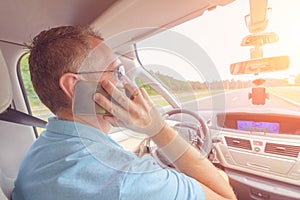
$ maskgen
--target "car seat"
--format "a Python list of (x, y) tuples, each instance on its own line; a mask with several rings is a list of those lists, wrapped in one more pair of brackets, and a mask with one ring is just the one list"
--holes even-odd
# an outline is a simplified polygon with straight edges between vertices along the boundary
[(14, 179), (8, 177), (3, 173), (1, 169), (0, 170), (0, 200), (4, 200), (11, 199), (11, 193), (14, 186)]
[(10, 200), (12, 191), (14, 186), (13, 182), (17, 175), (21, 161), (25, 153), (36, 139), (36, 135), (33, 127), (39, 126), (40, 127), (45, 127), (46, 122), (31, 115), (26, 113), (27, 109), (25, 101), (23, 98), (20, 84), (16, 71), (15, 58), (21, 55), (16, 51), (11, 51), (11, 48), (16, 48), (12, 45), (8, 44), (3, 44), (6, 45), (4, 51), (0, 50), (0, 172), (0, 200), (6, 198)]
[[(11, 84), (8, 72), (4, 58), (0, 50), (0, 77), (1, 75), (0, 82), (0, 113), (4, 113), (11, 104), (12, 100), (12, 93)], [(13, 178), (8, 177), (3, 171), (2, 168), (5, 164), (5, 157), (5, 153), (2, 148), (3, 144), (0, 147), (1, 156), (0, 154), (0, 199), (11, 199), (11, 194), (13, 187)], [(4, 131), (1, 131), (0, 135), (1, 134), (5, 135), (2, 132)], [(3, 140), (3, 138), (0, 139)]]

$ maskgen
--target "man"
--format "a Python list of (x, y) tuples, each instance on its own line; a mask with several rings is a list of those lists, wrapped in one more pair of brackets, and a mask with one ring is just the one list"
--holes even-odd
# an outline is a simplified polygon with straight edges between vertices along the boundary
[[(168, 125), (156, 110), (144, 89), (135, 87), (123, 75), (121, 63), (114, 56), (101, 37), (90, 29), (85, 27), (63, 26), (41, 32), (34, 40), (30, 48), (29, 64), (33, 85), (40, 99), (56, 116), (49, 119), (46, 129), (28, 151), (21, 165), (13, 193), (13, 200), (62, 199), (105, 199), (109, 200), (118, 199), (177, 199), (181, 200), (204, 199), (236, 199), (230, 186), (222, 177), (214, 166), (205, 158), (201, 158), (198, 152), (178, 136), (176, 131)], [(162, 169), (151, 156), (146, 156), (139, 158), (133, 153), (126, 151), (106, 135), (113, 126), (123, 126), (148, 135), (163, 151), (168, 158), (173, 161), (177, 169)], [(98, 93), (85, 99), (91, 98), (106, 111), (99, 114), (84, 113), (80, 107), (85, 104), (78, 102), (78, 98), (85, 90), (78, 90), (78, 85), (89, 82), (98, 82), (106, 93)], [(121, 86), (126, 89), (129, 97), (123, 92), (116, 88)]]

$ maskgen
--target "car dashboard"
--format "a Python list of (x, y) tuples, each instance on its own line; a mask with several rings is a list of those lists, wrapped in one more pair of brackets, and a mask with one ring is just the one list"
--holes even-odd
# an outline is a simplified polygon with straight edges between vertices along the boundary
[(240, 199), (256, 199), (299, 199), (300, 195), (300, 145), (299, 141), (300, 125), (300, 115), (290, 114), (242, 112), (223, 112), (215, 114), (214, 122), (210, 128), (211, 133), (218, 143), (215, 144), (214, 153), (216, 159), (228, 175), (233, 187), (237, 191), (244, 191), (239, 194)]

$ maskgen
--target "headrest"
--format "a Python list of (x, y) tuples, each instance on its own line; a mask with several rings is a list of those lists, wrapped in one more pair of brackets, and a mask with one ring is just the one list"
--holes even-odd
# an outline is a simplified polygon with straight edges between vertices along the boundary
[(12, 101), (12, 91), (10, 77), (9, 75), (7, 66), (3, 55), (1, 49), (0, 50), (0, 113), (4, 112), (10, 105)]

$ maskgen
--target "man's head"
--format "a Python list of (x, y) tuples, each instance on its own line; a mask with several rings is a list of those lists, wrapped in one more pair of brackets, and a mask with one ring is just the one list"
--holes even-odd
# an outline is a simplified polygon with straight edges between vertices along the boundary
[(52, 112), (56, 114), (66, 109), (71, 110), (72, 102), (65, 89), (61, 87), (62, 81), (72, 81), (70, 80), (61, 80), (61, 78), (65, 73), (78, 71), (82, 63), (89, 53), (95, 46), (95, 41), (99, 42), (103, 40), (100, 35), (96, 33), (91, 29), (87, 27), (73, 26), (63, 26), (44, 31), (35, 37), (31, 45), (28, 46), (30, 50), (29, 63), (31, 78), (34, 88), (40, 99)]

